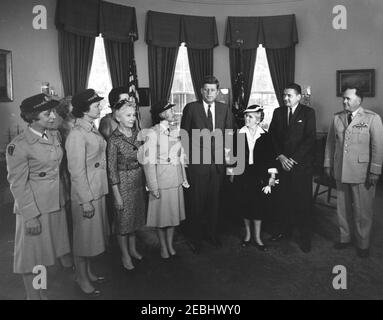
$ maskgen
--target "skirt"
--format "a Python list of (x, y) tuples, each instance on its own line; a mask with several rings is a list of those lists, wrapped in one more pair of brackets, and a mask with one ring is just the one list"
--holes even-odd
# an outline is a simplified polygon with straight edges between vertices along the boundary
[(63, 208), (59, 210), (51, 213), (42, 214), (39, 218), (41, 225), (41, 233), (38, 235), (26, 235), (25, 224), (25, 220), (23, 216), (19, 214), (16, 214), (16, 227), (14, 253), (14, 273), (22, 274), (27, 273), (32, 273), (34, 267), (38, 265), (49, 266), (54, 265), (57, 258), (69, 253), (70, 251), (70, 244), (68, 234), (67, 222), (65, 209)]
[(255, 166), (249, 166), (242, 175), (235, 177), (236, 199), (238, 205), (241, 209), (241, 214), (242, 218), (252, 220), (264, 220), (266, 216), (267, 206), (267, 201), (270, 196), (263, 193), (262, 189), (267, 183), (262, 181), (263, 179), (257, 173)]
[(179, 187), (167, 189), (160, 189), (160, 198), (158, 199), (150, 194), (149, 197), (148, 207), (147, 226), (152, 227), (156, 227), (160, 228), (167, 227), (178, 226), (181, 221), (185, 220), (185, 210), (183, 188), (181, 184)]
[(72, 202), (73, 233), (73, 252), (75, 256), (89, 257), (96, 256), (102, 253), (106, 250), (110, 233), (107, 213), (106, 211), (105, 196), (92, 201), (95, 211), (94, 215), (91, 219), (83, 217), (83, 211), (81, 206), (77, 203)]

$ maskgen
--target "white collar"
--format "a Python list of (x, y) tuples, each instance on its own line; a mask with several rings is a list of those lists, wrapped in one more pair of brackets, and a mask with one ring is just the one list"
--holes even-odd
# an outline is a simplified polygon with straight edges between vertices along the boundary
[[(299, 104), (299, 102), (295, 107), (291, 107), (291, 108), (293, 115), (295, 111)], [(289, 106), (288, 108), (290, 108)]]
[(352, 118), (354, 118), (359, 111), (361, 107), (360, 106), (353, 112), (352, 113)]
[[(251, 136), (252, 136), (248, 127), (247, 126), (244, 126), (240, 129), (239, 133), (246, 133), (250, 135)], [(264, 130), (263, 130), (261, 126), (258, 125), (254, 136), (257, 136), (263, 133)]]
[(40, 138), (42, 138), (44, 133), (45, 133), (46, 137), (43, 138), (46, 140), (48, 140), (47, 136), (47, 132), (45, 129), (43, 133), (40, 132), (36, 130), (29, 126), (29, 129)]
[(169, 129), (170, 129), (169, 124), (169, 122), (167, 121), (162, 121), (161, 120), (160, 125), (164, 130), (165, 131)]
[(210, 104), (209, 104), (204, 101), (203, 100), (203, 105), (205, 109), (206, 110), (207, 110), (209, 105), (210, 105), (212, 110), (213, 109), (215, 108), (215, 102), (214, 102)]

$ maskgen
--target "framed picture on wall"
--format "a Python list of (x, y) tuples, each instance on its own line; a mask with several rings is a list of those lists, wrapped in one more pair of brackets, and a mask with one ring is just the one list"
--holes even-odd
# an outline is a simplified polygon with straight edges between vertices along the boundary
[(6, 102), (13, 101), (13, 92), (12, 71), (12, 56), (11, 51), (5, 50), (0, 49), (0, 102)]
[(337, 96), (341, 97), (344, 90), (348, 87), (352, 87), (356, 86), (360, 89), (365, 97), (375, 97), (375, 69), (360, 69), (358, 70), (337, 70)]

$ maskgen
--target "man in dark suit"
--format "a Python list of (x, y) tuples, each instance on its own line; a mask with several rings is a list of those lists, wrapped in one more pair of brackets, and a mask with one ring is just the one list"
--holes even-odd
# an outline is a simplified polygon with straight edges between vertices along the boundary
[[(184, 146), (189, 162), (187, 170), (191, 187), (188, 193), (188, 213), (186, 221), (186, 229), (190, 247), (196, 253), (200, 251), (204, 236), (212, 244), (216, 247), (221, 247), (221, 242), (217, 234), (217, 230), (219, 207), (219, 197), (225, 174), (225, 168), (224, 161), (225, 157), (224, 138), (226, 129), (233, 129), (234, 123), (231, 109), (226, 105), (216, 101), (219, 91), (219, 81), (213, 76), (208, 76), (204, 78), (201, 89), (202, 101), (198, 101), (187, 104), (184, 109), (181, 124), (181, 128), (184, 134), (188, 136), (187, 140), (188, 144)], [(182, 139), (184, 143), (187, 139)]]
[(269, 240), (276, 241), (283, 238), (291, 238), (294, 226), (298, 229), (300, 238), (298, 243), (303, 252), (309, 252), (311, 249), (311, 223), (312, 201), (312, 182), (313, 166), (316, 132), (316, 128), (315, 111), (310, 107), (300, 104), (301, 96), (301, 87), (294, 83), (288, 85), (284, 91), (283, 98), (285, 106), (278, 108), (274, 111), (270, 129), (277, 158), (281, 164), (280, 177), (280, 188), (279, 193), (281, 200), (279, 207), (276, 209), (275, 222), (275, 235)]

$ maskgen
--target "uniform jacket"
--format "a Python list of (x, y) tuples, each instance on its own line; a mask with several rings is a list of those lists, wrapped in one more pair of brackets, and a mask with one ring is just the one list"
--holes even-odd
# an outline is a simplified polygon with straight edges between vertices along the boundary
[(14, 138), (12, 142), (7, 146), (6, 160), (7, 160), (8, 179), (11, 191), (15, 200), (14, 207), (14, 213), (23, 215), (26, 221), (42, 214), (58, 211), (65, 203), (64, 187), (61, 178), (60, 164), (62, 159), (63, 153), (60, 136), (58, 131), (47, 131), (48, 140), (43, 139), (34, 133), (27, 127), (23, 133)]
[(100, 198), (108, 193), (108, 187), (106, 161), (106, 142), (102, 136), (92, 124), (81, 118), (77, 119), (73, 129), (69, 134), (66, 141), (66, 147), (68, 162), (68, 168), (71, 178), (71, 199), (81, 204), (89, 202)]
[(324, 167), (330, 167), (334, 169), (335, 179), (344, 183), (364, 183), (369, 172), (380, 175), (381, 173), (383, 158), (383, 128), (380, 116), (369, 110), (361, 107), (349, 125), (347, 125), (347, 116), (345, 111), (336, 113), (330, 125), (326, 143), (325, 154)]
[(274, 110), (273, 117), (271, 122), (269, 131), (272, 136), (273, 143), (276, 156), (283, 154), (287, 157), (293, 159), (299, 163), (294, 166), (293, 172), (298, 171), (311, 171), (312, 169), (315, 151), (316, 129), (315, 111), (311, 108), (305, 105), (299, 104), (294, 113), (290, 127), (287, 122), (288, 106), (280, 107)]
[(148, 130), (145, 136), (145, 142), (140, 151), (141, 154), (145, 154), (146, 159), (142, 161), (142, 156), (140, 156), (140, 160), (144, 165), (144, 170), (147, 183), (147, 187), (151, 190), (166, 189), (179, 187), (183, 182), (183, 173), (181, 163), (181, 157), (183, 157), (182, 146), (178, 134), (179, 134), (178, 130), (173, 130), (167, 131), (162, 125), (158, 124)]

